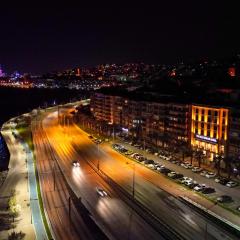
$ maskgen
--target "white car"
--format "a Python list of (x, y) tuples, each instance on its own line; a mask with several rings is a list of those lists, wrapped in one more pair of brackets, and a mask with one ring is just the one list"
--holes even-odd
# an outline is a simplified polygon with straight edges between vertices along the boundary
[(202, 191), (205, 187), (206, 189), (206, 185), (204, 184), (200, 184), (196, 186), (195, 185), (194, 190), (200, 192), (198, 191)]
[(207, 172), (207, 175), (206, 173), (205, 177), (210, 178), (214, 178), (216, 175), (216, 173), (212, 172)]
[(170, 176), (170, 178), (176, 175), (177, 173), (173, 171), (167, 174), (169, 178)]
[(206, 176), (206, 175), (208, 172), (204, 170), (205, 171), (203, 171), (199, 174), (202, 176)]
[(189, 186), (193, 184), (196, 184), (198, 182), (191, 180), (193, 179), (191, 179), (186, 181), (183, 183), (187, 186)]
[(161, 165), (157, 167), (157, 169), (158, 171), (165, 168), (165, 165)]
[(183, 177), (181, 180), (181, 183), (184, 184), (187, 182), (192, 181), (193, 181), (192, 178), (187, 177)]
[(239, 184), (238, 183), (231, 181), (229, 181), (226, 185), (226, 186), (232, 188), (230, 187), (235, 187)]
[(97, 187), (96, 190), (99, 196), (104, 197), (108, 196), (107, 195), (106, 191), (105, 191), (101, 188)]
[(196, 173), (199, 172), (203, 171), (202, 170), (202, 168), (198, 167), (197, 168), (196, 166), (192, 168), (192, 171)]
[(192, 167), (192, 166), (190, 163), (186, 163), (184, 166), (184, 168), (189, 169), (193, 168)]
[(76, 167), (80, 167), (80, 163), (76, 160), (75, 159), (72, 163), (73, 166)]

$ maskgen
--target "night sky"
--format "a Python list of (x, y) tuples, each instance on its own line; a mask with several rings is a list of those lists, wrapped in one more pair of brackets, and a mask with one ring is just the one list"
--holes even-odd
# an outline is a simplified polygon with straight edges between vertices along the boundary
[(240, 52), (239, 22), (238, 9), (233, 3), (238, 1), (226, 1), (225, 5), (221, 5), (218, 1), (178, 1), (168, 1), (153, 5), (147, 0), (144, 5), (137, 2), (130, 4), (122, 2), (114, 5), (96, 5), (92, 2), (91, 7), (80, 4), (76, 5), (68, 0), (66, 5), (53, 4), (34, 6), (14, 3), (10, 6), (0, 6), (0, 61), (5, 71), (10, 72), (16, 70), (23, 72), (41, 73), (49, 71), (58, 70), (79, 66), (93, 66), (100, 63), (112, 63), (137, 62), (142, 61), (148, 63), (172, 63), (197, 59), (203, 59), (207, 57), (215, 58)]

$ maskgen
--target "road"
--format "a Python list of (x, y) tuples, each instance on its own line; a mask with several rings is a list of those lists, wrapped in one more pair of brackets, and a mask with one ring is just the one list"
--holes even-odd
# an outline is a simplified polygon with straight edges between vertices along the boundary
[[(91, 214), (92, 217), (106, 234), (110, 239), (165, 239), (150, 226), (146, 222), (121, 200), (115, 190), (110, 185), (106, 184), (103, 180), (81, 157), (74, 149), (68, 135), (66, 134), (65, 129), (58, 125), (57, 118), (57, 111), (43, 120), (43, 129), (46, 134), (54, 153), (61, 168), (68, 180), (71, 187), (87, 208)], [(104, 198), (99, 197), (96, 192), (96, 187), (98, 186), (103, 188), (108, 192), (108, 197)], [(81, 168), (74, 168), (72, 165), (72, 159), (80, 159), (81, 164)], [(49, 167), (45, 172), (49, 171)]]
[[(203, 239), (205, 235), (209, 239), (237, 239), (227, 233), (218, 226), (194, 212), (171, 195), (162, 190), (158, 186), (157, 181), (160, 181), (159, 174), (139, 165), (135, 167), (135, 197), (146, 206), (150, 207), (153, 212), (161, 219), (167, 222), (187, 239), (199, 239)], [(127, 158), (113, 151), (102, 151), (101, 146), (99, 150), (97, 146), (89, 140), (88, 136), (76, 126), (68, 126), (65, 131), (67, 136), (83, 159), (87, 159), (92, 161), (96, 166), (100, 161), (100, 168), (128, 191), (132, 192), (133, 166), (130, 164), (126, 164)]]
[(69, 239), (69, 235), (73, 239), (106, 239), (106, 237), (98, 231), (91, 232), (91, 230), (96, 230), (89, 226), (85, 223), (83, 217), (79, 213), (73, 204), (71, 204), (71, 216), (69, 219), (69, 200), (70, 194), (67, 187), (65, 182), (55, 162), (55, 158), (52, 152), (52, 150), (47, 138), (41, 126), (41, 122), (33, 121), (32, 125), (32, 129), (35, 151), (37, 167), (41, 185), (43, 201), (45, 210), (47, 214), (52, 231), (55, 239)]

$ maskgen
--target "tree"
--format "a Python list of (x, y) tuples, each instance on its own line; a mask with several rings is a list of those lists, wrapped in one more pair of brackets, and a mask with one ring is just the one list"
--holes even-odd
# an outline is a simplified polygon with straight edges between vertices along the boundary
[(215, 167), (217, 170), (217, 175), (221, 176), (220, 175), (221, 163), (223, 159), (223, 156), (219, 155), (214, 157)]
[(231, 177), (232, 169), (233, 157), (229, 157), (231, 156), (227, 157), (224, 157), (223, 160), (225, 164), (225, 170), (227, 171), (227, 175), (229, 179)]
[(201, 150), (197, 151), (196, 150), (195, 156), (198, 162), (198, 166), (201, 167), (201, 164), (204, 157), (203, 151)]
[(11, 213), (13, 218), (13, 222), (14, 222), (14, 218), (18, 215), (21, 210), (21, 208), (20, 204), (17, 204), (16, 198), (14, 194), (9, 200), (8, 205), (9, 203), (9, 207), (10, 213)]
[(18, 232), (12, 231), (14, 232), (11, 232), (8, 236), (8, 240), (22, 240), (25, 236), (25, 235), (22, 231)]

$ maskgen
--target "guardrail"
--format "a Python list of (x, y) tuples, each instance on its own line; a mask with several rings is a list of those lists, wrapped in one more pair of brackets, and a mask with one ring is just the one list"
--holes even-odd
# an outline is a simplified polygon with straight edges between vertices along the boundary
[(184, 203), (190, 207), (193, 208), (201, 214), (203, 215), (214, 222), (220, 225), (226, 230), (228, 231), (234, 235), (240, 238), (240, 227), (232, 223), (226, 219), (218, 215), (210, 210), (199, 204), (188, 198), (184, 196), (179, 196), (179, 199)]

